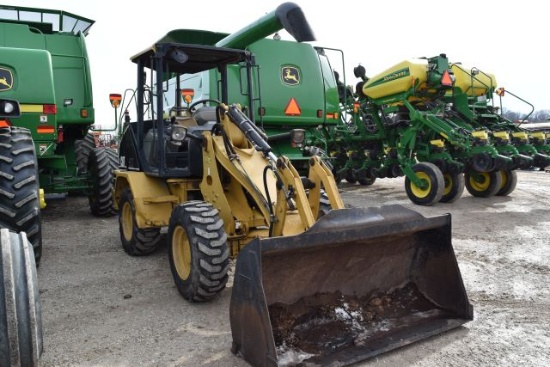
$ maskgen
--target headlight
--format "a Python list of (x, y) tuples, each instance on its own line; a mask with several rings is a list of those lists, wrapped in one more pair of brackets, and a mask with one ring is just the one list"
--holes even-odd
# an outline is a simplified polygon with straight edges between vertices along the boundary
[(291, 146), (294, 147), (300, 147), (303, 145), (305, 138), (305, 130), (301, 129), (294, 129), (290, 131), (291, 142)]
[(20, 111), (19, 104), (16, 100), (0, 99), (0, 116), (5, 117), (19, 117), (20, 115)]
[(14, 110), (14, 105), (10, 102), (6, 102), (3, 107), (3, 113), (7, 114), (11, 114)]
[(184, 140), (186, 136), (187, 132), (187, 130), (185, 127), (179, 126), (174, 126), (172, 132), (171, 137), (172, 141), (175, 141), (180, 142)]

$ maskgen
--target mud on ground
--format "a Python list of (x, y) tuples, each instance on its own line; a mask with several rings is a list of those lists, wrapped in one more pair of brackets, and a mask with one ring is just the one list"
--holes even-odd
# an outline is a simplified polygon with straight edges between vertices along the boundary
[[(119, 239), (117, 218), (95, 218), (89, 212), (86, 198), (70, 197), (63, 201), (51, 202), (43, 212), (43, 239), (44, 253), (38, 274), (41, 297), (44, 337), (43, 366), (129, 367), (138, 366), (249, 366), (243, 360), (231, 354), (231, 333), (229, 323), (230, 284), (215, 301), (204, 304), (190, 304), (180, 297), (173, 283), (165, 246), (147, 257), (130, 257), (123, 252)], [(452, 215), (453, 245), (469, 299), (474, 308), (474, 319), (459, 328), (357, 364), (363, 366), (550, 366), (550, 209), (550, 173), (519, 171), (517, 188), (509, 197), (475, 198), (465, 192), (461, 199), (451, 204), (439, 204), (433, 207), (418, 207), (409, 201), (404, 191), (402, 178), (379, 180), (371, 187), (342, 183), (341, 188), (344, 201), (355, 206), (378, 206), (386, 204), (399, 204), (415, 210), (428, 217), (448, 213)]]

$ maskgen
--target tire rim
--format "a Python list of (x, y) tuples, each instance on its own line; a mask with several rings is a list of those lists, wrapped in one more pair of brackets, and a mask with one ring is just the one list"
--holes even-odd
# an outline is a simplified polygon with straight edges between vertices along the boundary
[(475, 190), (479, 192), (481, 192), (486, 191), (489, 187), (491, 183), (491, 181), (488, 173), (477, 173), (471, 177), (470, 178), (470, 186)]
[(191, 250), (189, 240), (186, 232), (181, 226), (177, 226), (174, 230), (172, 237), (172, 256), (175, 267), (178, 274), (181, 279), (186, 280), (189, 276), (191, 272)]
[(503, 170), (501, 172), (502, 179), (501, 188), (502, 188), (506, 187), (508, 182), (509, 176), (507, 171)]
[(444, 174), (444, 195), (448, 195), (451, 191), (453, 187), (453, 182), (452, 177), (449, 173), (445, 173), (447, 174)]
[(133, 232), (133, 214), (132, 209), (130, 203), (126, 202), (124, 204), (121, 212), (122, 228), (123, 235), (126, 241), (130, 241), (132, 240)]
[(432, 184), (430, 178), (428, 174), (424, 172), (416, 172), (416, 177), (427, 182), (427, 188), (423, 189), (417, 186), (411, 181), (410, 185), (411, 191), (417, 198), (424, 198), (428, 196), (431, 190), (432, 186)]

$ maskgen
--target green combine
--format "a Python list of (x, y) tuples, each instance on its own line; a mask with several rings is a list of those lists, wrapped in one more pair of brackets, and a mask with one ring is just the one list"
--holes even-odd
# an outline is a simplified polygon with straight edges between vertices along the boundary
[[(81, 153), (86, 155), (86, 168), (78, 167), (79, 156), (77, 146), (87, 135), (94, 122), (94, 114), (91, 76), (85, 38), (94, 22), (86, 18), (62, 11), (0, 5), (0, 97), (19, 100), (22, 115), (10, 123), (12, 128), (25, 129), (32, 140), (36, 154), (39, 187), (47, 198), (69, 193), (80, 193), (90, 196), (90, 209), (94, 215), (103, 216), (112, 214), (111, 190), (112, 186), (112, 171), (119, 164), (116, 152), (112, 149), (89, 146), (87, 150), (80, 149)], [(37, 262), (41, 255), (40, 216), (36, 215), (33, 220), (37, 229), (27, 232), (29, 239), (33, 244)], [(2, 206), (14, 206), (13, 197), (2, 197)], [(10, 215), (0, 210), (0, 222), (10, 222)], [(30, 225), (13, 224), (10, 228), (17, 231), (27, 229)], [(43, 194), (40, 198), (43, 208), (45, 204)], [(34, 194), (38, 201), (39, 193)]]

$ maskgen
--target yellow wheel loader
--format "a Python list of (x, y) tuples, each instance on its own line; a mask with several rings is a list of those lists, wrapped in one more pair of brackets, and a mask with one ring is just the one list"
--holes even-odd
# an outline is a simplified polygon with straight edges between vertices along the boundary
[[(451, 242), (451, 215), (428, 218), (398, 205), (366, 209), (345, 208), (331, 171), (319, 157), (311, 157), (308, 177), (302, 177), (286, 157), (274, 155), (264, 132), (253, 122), (251, 109), (262, 100), (253, 94), (253, 55), (246, 51), (198, 44), (190, 38), (188, 43), (159, 42), (132, 58), (138, 67), (137, 120), (127, 124), (119, 147), (121, 167), (115, 172), (114, 199), (119, 214), (120, 234), (124, 250), (131, 255), (145, 255), (155, 250), (161, 238), (161, 230), (167, 227), (168, 257), (175, 284), (184, 298), (195, 303), (212, 299), (226, 287), (231, 258), (236, 258), (230, 309), (233, 352), (255, 366), (272, 366), (302, 363), (343, 365), (353, 363), (459, 326), (473, 318), (473, 310), (468, 300)], [(194, 90), (180, 87), (187, 76), (214, 68), (218, 70), (219, 93), (193, 102)], [(297, 31), (301, 23), (299, 8), (289, 4), (293, 16), (280, 22)], [(241, 89), (227, 88), (227, 74), (236, 70), (240, 73)], [(303, 131), (291, 130), (287, 137), (298, 147), (303, 140)], [(231, 104), (232, 92), (248, 98), (248, 105)], [(176, 105), (166, 110), (164, 106), (169, 94), (175, 94)], [(331, 210), (323, 210), (321, 202), (324, 195), (330, 203)]]

